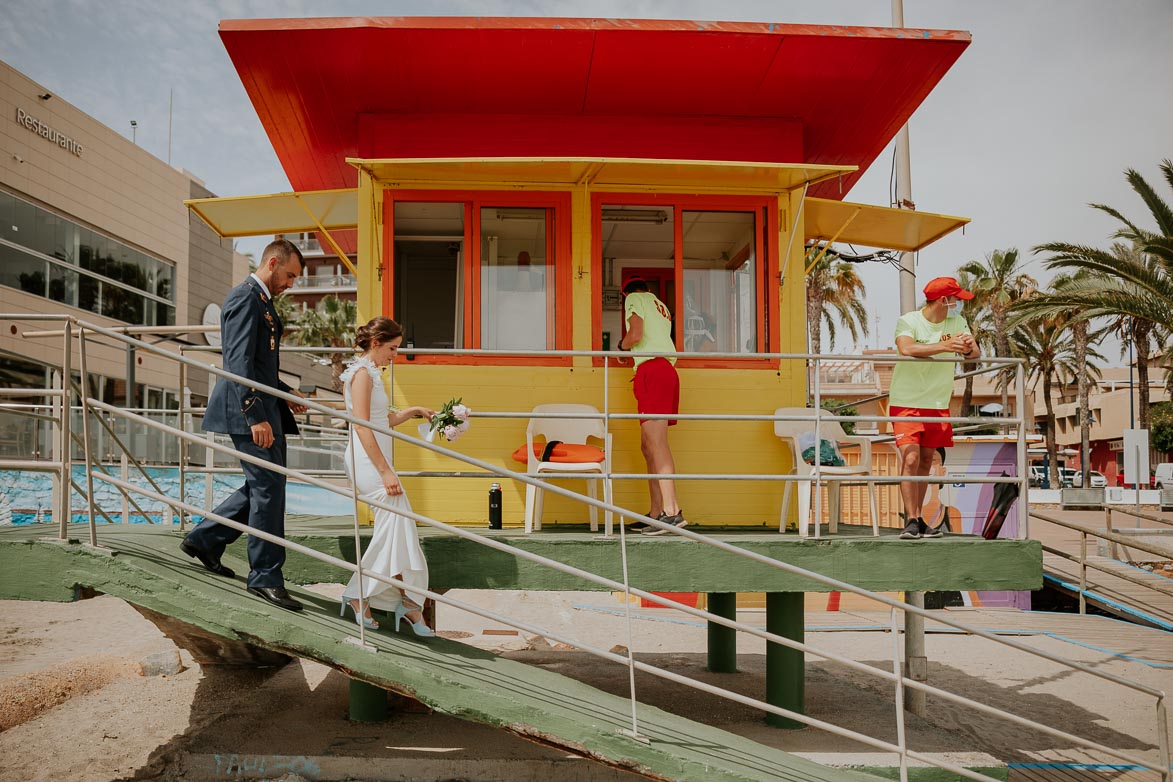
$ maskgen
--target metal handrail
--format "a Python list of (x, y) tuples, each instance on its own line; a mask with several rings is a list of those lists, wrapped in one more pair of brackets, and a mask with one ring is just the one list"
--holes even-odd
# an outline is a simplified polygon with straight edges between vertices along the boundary
[[(768, 641), (833, 660), (859, 671), (868, 673), (935, 696), (1036, 730), (1111, 754), (1116, 757), (1141, 764), (1158, 772), (1160, 768), (1125, 753), (969, 699), (906, 677), (899, 677), (868, 665), (747, 625), (705, 611), (681, 604), (653, 593), (630, 587), (606, 578), (505, 544), (467, 529), (453, 526), (380, 500), (364, 500), (367, 504), (388, 510), (446, 532), (475, 541), (490, 548), (538, 563), (583, 579), (665, 606), (677, 609), (701, 619), (755, 635)], [(836, 579), (716, 541), (709, 540), (685, 529), (677, 531), (685, 536), (793, 574), (800, 575), (834, 587), (839, 591), (851, 592), (886, 604), (893, 610), (912, 612), (954, 628), (1076, 669), (1157, 698), (1159, 712), (1163, 711), (1164, 692), (1052, 654), (945, 617), (935, 616), (922, 608), (915, 608)], [(216, 443), (214, 449), (290, 477), (307, 478), (299, 472)], [(133, 419), (198, 443), (198, 436), (122, 411), (98, 400), (89, 400), (95, 407)], [(644, 518), (626, 509), (581, 497), (582, 501), (633, 519)], [(817, 727), (826, 727), (818, 721), (774, 707), (768, 710)], [(283, 539), (253, 530), (234, 521), (231, 526), (283, 545)], [(305, 480), (309, 484), (343, 495), (350, 495), (345, 489), (318, 480)], [(160, 501), (170, 501), (163, 495), (153, 493), (126, 483), (126, 488), (151, 496)], [(366, 577), (402, 586), (396, 579), (387, 579), (368, 573)], [(369, 425), (372, 430), (385, 435), (392, 431), (388, 428)], [(577, 498), (573, 493), (551, 486), (546, 489)], [(307, 553), (313, 550), (289, 543), (286, 547)], [(960, 773), (958, 768), (941, 764), (931, 757), (930, 762)], [(323, 554), (314, 558), (343, 563)], [(424, 442), (416, 442), (433, 450), (445, 450)], [(205, 514), (222, 524), (221, 517), (214, 514)], [(451, 603), (449, 599), (436, 595), (440, 602)], [(864, 742), (880, 747), (877, 739)], [(964, 774), (976, 779), (988, 779), (984, 776)], [(884, 748), (898, 751), (897, 747), (885, 744)], [(917, 757), (912, 751), (905, 750), (908, 757)], [(348, 570), (356, 570), (353, 565), (346, 563)], [(476, 462), (470, 457), (464, 457), (465, 461)], [(547, 634), (542, 631), (547, 637), (555, 637), (554, 633)], [(591, 651), (590, 647), (583, 645), (584, 651)], [(519, 625), (507, 619), (506, 624)]]
[(1108, 529), (1111, 531), (1111, 525), (1110, 520), (1112, 512), (1119, 513), (1145, 520), (1173, 526), (1173, 519), (1159, 517), (1130, 509), (1126, 506), (1116, 508), (1108, 507), (1105, 508)]
[[(623, 589), (629, 595), (637, 595), (661, 605), (668, 605), (714, 623), (763, 637), (772, 642), (837, 661), (854, 668), (898, 682), (900, 686), (930, 693), (952, 702), (1007, 719), (1018, 724), (1061, 738), (1100, 750), (1158, 772), (1165, 780), (1169, 777), (1164, 694), (1160, 691), (1030, 647), (976, 628), (971, 628), (949, 619), (931, 616), (921, 608), (906, 605), (881, 595), (871, 593), (849, 584), (717, 541), (707, 539), (688, 530), (672, 528), (674, 534), (726, 550), (755, 561), (834, 586), (840, 591), (853, 592), (890, 606), (893, 612), (898, 609), (907, 613), (912, 613), (987, 639), (1070, 667), (1156, 697), (1159, 740), (1161, 745), (1162, 764), (1156, 765), (1128, 754), (971, 700), (905, 677), (887, 673), (857, 662), (727, 619), (613, 582), (611, 586)], [(900, 756), (902, 775), (908, 758), (916, 758), (973, 779), (984, 779), (988, 777), (908, 749), (902, 740), (894, 745), (792, 712), (715, 688), (710, 689), (715, 694), (828, 730), (838, 735), (849, 736), (870, 745), (894, 751)], [(239, 452), (214, 442), (205, 442), (195, 435), (114, 407), (99, 400), (83, 397), (83, 408), (91, 407), (138, 421), (147, 426), (172, 433), (178, 437), (216, 451), (230, 453), (242, 460), (260, 463), (272, 470), (296, 477), (304, 477), (300, 473)], [(332, 412), (335, 416), (380, 433), (526, 483), (537, 484), (529, 475), (513, 473), (482, 461), (401, 434), (387, 427), (372, 424), (344, 413)], [(481, 544), (536, 561), (599, 583), (605, 583), (606, 579), (505, 545), (458, 527), (453, 527), (388, 505), (387, 509), (463, 537), (478, 538)], [(156, 349), (168, 358), (193, 365), (235, 382), (247, 383), (277, 398), (313, 406), (314, 402), (275, 389), (259, 386), (255, 382), (214, 367), (203, 365), (171, 352)], [(125, 493), (131, 491), (152, 497), (182, 511), (202, 512), (194, 506), (107, 476), (92, 476), (116, 485)], [(625, 509), (578, 495), (556, 486), (543, 484), (545, 489), (632, 519), (644, 518)], [(605, 652), (603, 657), (708, 691), (710, 687), (638, 662)], [(293, 549), (303, 548), (298, 545), (250, 528), (227, 519), (215, 518), (216, 521)], [(106, 329), (78, 321), (80, 327), (133, 343), (143, 349), (152, 350), (153, 346), (110, 332)], [(361, 573), (361, 567), (306, 549), (305, 554), (326, 561), (331, 561), (348, 570)], [(348, 494), (344, 489), (314, 480), (305, 482), (342, 494)], [(427, 593), (430, 598), (463, 608), (459, 602), (434, 593)], [(403, 586), (402, 582), (368, 573), (367, 577), (397, 586)], [(603, 651), (575, 643), (580, 648), (592, 653)], [(385, 503), (375, 501), (367, 503), (382, 508)], [(521, 627), (519, 623), (504, 618), (505, 623)], [(557, 640), (558, 635), (534, 629)], [(818, 426), (819, 414), (816, 406), (815, 422)], [(70, 334), (68, 324), (64, 334)], [(91, 511), (91, 530), (94, 525)], [(84, 340), (79, 340), (84, 351)], [(899, 668), (894, 659), (894, 668)]]
[(1169, 556), (1169, 549), (1145, 544), (1127, 536), (1123, 536), (1110, 530), (1098, 530), (1038, 512), (1031, 512), (1033, 517), (1080, 533), (1080, 553), (1078, 557), (1058, 549), (1044, 545), (1043, 550), (1079, 564), (1079, 614), (1086, 614), (1087, 573), (1089, 567), (1149, 589), (1160, 594), (1168, 594), (1153, 584), (1125, 573), (1116, 572), (1088, 560), (1087, 547), (1087, 540), (1089, 536), (1105, 540), (1113, 544), (1113, 559), (1115, 559), (1115, 546), (1120, 545), (1129, 548), (1133, 548), (1163, 557)]

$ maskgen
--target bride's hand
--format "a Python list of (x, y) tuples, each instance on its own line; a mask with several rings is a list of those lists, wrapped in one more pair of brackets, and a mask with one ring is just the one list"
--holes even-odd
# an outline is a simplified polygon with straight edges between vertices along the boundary
[(381, 479), (384, 485), (385, 490), (389, 496), (397, 496), (404, 493), (399, 479), (392, 469), (381, 473)]
[(429, 408), (423, 407), (413, 408), (417, 417), (422, 417), (431, 422), (435, 414), (435, 411)]

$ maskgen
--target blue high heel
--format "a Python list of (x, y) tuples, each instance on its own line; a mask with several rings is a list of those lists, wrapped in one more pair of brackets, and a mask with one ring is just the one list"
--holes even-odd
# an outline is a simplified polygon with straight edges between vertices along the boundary
[[(401, 621), (406, 620), (415, 635), (420, 637), (429, 638), (435, 637), (435, 633), (422, 621), (422, 609), (418, 606), (408, 601), (403, 601), (395, 608), (395, 631), (399, 632), (399, 626)], [(406, 614), (413, 611), (421, 611), (421, 621), (413, 622), (406, 618)]]
[(348, 607), (354, 612), (356, 624), (362, 624), (366, 629), (375, 630), (379, 630), (379, 623), (372, 618), (359, 613), (359, 609), (355, 609), (348, 598), (342, 597), (341, 604), (340, 616), (345, 617), (346, 611)]

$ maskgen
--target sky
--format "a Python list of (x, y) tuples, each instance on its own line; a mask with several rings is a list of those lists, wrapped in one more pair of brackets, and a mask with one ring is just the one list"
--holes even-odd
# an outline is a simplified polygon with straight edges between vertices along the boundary
[[(1159, 161), (1173, 157), (1173, 100), (1168, 99), (1173, 68), (1173, 1), (1159, 0), (904, 0), (905, 26), (970, 31), (974, 41), (910, 120), (912, 196), (919, 210), (969, 217), (971, 225), (923, 250), (918, 256), (918, 285), (999, 249), (1020, 248), (1027, 272), (1044, 282), (1052, 276), (1031, 249), (1042, 242), (1063, 241), (1107, 247), (1116, 224), (1087, 203), (1110, 204), (1143, 224), (1150, 224), (1146, 208), (1124, 180), (1124, 169), (1135, 168), (1163, 192)], [(142, 0), (4, 0), (6, 23), (0, 26), (0, 58), (99, 121), (130, 136), (133, 118), (137, 143), (161, 159), (168, 160), (168, 102), (174, 94), (170, 161), (201, 178), (214, 193), (224, 196), (287, 191), (290, 187), (216, 32), (220, 19), (322, 16), (541, 16), (655, 18), (874, 26), (891, 25), (890, 0), (784, 0), (511, 2), (504, 0), (406, 2), (231, 0), (179, 3)], [(898, 272), (883, 264), (857, 265), (866, 285), (872, 335), (858, 346), (889, 346), (898, 311)], [(890, 145), (847, 196), (851, 200), (887, 206), (892, 157)], [(241, 240), (241, 250), (259, 252), (264, 240)], [(850, 122), (851, 106), (830, 106), (831, 110)], [(836, 353), (852, 350), (849, 335), (836, 343)], [(1105, 352), (1114, 360), (1119, 347), (1105, 345)]]

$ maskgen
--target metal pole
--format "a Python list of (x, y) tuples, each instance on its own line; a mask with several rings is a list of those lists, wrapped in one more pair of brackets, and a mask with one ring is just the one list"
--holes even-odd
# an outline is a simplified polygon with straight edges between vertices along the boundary
[(1087, 532), (1080, 532), (1080, 577), (1079, 612), (1081, 615), (1086, 614), (1086, 598), (1085, 598), (1087, 586)]
[[(905, 676), (910, 680), (923, 682), (928, 680), (924, 627), (924, 617), (915, 611), (905, 611)], [(926, 695), (924, 691), (907, 687), (904, 694), (904, 705), (908, 712), (923, 718), (926, 714)], [(924, 610), (924, 592), (912, 591), (905, 593), (905, 603), (920, 610)]]
[(1016, 392), (1015, 396), (1016, 416), (1019, 421), (1017, 427), (1016, 450), (1017, 473), (1020, 494), (1017, 505), (1018, 539), (1029, 539), (1029, 476), (1027, 446), (1027, 418), (1025, 408), (1026, 400), (1023, 364), (1015, 364), (1015, 372)]
[(88, 520), (90, 545), (97, 547), (96, 525), (94, 515), (95, 501), (93, 479), (93, 463), (90, 444), (90, 437), (87, 371), (87, 355), (85, 329), (78, 329), (79, 365), (81, 380), (81, 391), (83, 449), (86, 467)]
[(890, 629), (892, 640), (892, 667), (895, 680), (895, 695), (894, 699), (897, 716), (897, 744), (900, 749), (899, 761), (900, 765), (900, 782), (908, 782), (907, 771), (907, 747), (905, 731), (906, 721), (904, 705), (905, 689), (903, 685), (903, 679), (900, 662), (900, 639), (898, 626), (897, 609), (893, 607), (890, 611)]
[[(187, 387), (187, 365), (181, 362), (178, 365), (178, 385), (179, 407), (177, 426), (181, 431), (187, 431), (186, 419), (189, 402)], [(179, 497), (181, 501), (186, 502), (186, 464), (188, 456), (188, 440), (179, 437), (178, 469)], [(180, 531), (185, 529), (185, 512), (179, 507), (178, 512)]]
[(126, 389), (126, 407), (137, 407), (136, 387), (137, 383), (136, 376), (136, 358), (137, 352), (134, 346), (128, 343), (126, 347), (126, 379), (125, 383)]
[(72, 342), (72, 321), (66, 320), (63, 329), (63, 349), (61, 379), (63, 394), (61, 398), (60, 455), (61, 470), (60, 475), (60, 490), (58, 496), (58, 504), (54, 511), (58, 514), (59, 530), (59, 538), (63, 540), (67, 539), (67, 527), (71, 520), (72, 506), (71, 488), (72, 478), (72, 434), (71, 425), (72, 403), (72, 371), (71, 364)]
[[(909, 138), (909, 126), (906, 122), (899, 131), (895, 140), (896, 202), (893, 206), (902, 209), (914, 209), (915, 205), (912, 201)], [(913, 310), (916, 304), (915, 258), (913, 252), (902, 252), (900, 258), (899, 301), (900, 308), (897, 317)], [(902, 0), (892, 0), (892, 28), (904, 28)]]
[[(813, 359), (814, 377), (814, 393), (813, 397), (815, 433), (814, 458), (814, 483), (811, 489), (813, 495), (811, 504), (814, 512), (813, 525), (816, 539), (820, 538), (822, 505), (821, 498), (822, 481), (821, 464), (821, 418), (822, 414), (821, 403), (821, 365), (818, 356)], [(799, 519), (800, 529), (805, 520)], [(801, 452), (797, 458), (802, 459)]]
[[(129, 496), (126, 492), (122, 492), (121, 506), (122, 518), (122, 524), (130, 524), (129, 505)], [(127, 453), (123, 452), (120, 458), (120, 477), (125, 482), (129, 482), (129, 461)]]

